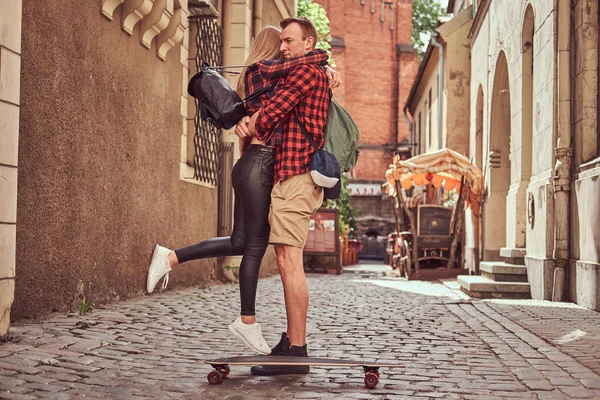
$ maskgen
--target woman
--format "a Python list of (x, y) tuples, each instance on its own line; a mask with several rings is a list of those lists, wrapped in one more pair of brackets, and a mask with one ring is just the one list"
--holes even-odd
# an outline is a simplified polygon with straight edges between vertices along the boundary
[[(231, 236), (214, 238), (174, 251), (156, 244), (148, 272), (147, 285), (147, 293), (152, 293), (157, 283), (164, 277), (163, 288), (167, 286), (169, 273), (177, 264), (196, 259), (243, 255), (239, 272), (239, 279), (241, 303), (241, 315), (229, 327), (230, 331), (252, 349), (263, 354), (270, 354), (271, 350), (263, 338), (260, 324), (256, 322), (255, 301), (260, 265), (268, 244), (269, 234), (268, 214), (271, 200), (270, 196), (273, 183), (274, 149), (271, 143), (265, 143), (254, 138), (249, 142), (240, 142), (242, 156), (231, 171), (235, 197), (233, 231)], [(257, 35), (254, 45), (242, 71), (237, 90), (242, 98), (270, 84), (274, 87), (277, 79), (283, 76), (295, 66), (308, 63), (322, 65), (327, 65), (327, 55), (323, 50), (317, 50), (302, 57), (290, 60), (258, 62), (262, 60), (279, 60), (280, 29), (268, 25)], [(246, 103), (250, 115), (257, 111), (269, 98), (273, 91), (269, 90)], [(328, 75), (335, 83), (338, 78), (337, 73), (329, 68)]]

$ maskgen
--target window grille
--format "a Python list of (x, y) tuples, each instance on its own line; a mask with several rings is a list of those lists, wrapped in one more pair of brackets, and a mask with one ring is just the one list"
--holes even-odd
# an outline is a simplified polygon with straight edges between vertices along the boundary
[[(219, 175), (219, 168), (222, 134), (221, 130), (216, 128), (211, 124), (201, 119), (200, 110), (197, 99), (196, 104), (194, 143), (194, 178), (206, 183), (213, 185), (218, 185)], [(222, 31), (218, 23), (217, 17), (200, 15), (191, 17), (190, 24), (196, 24), (196, 32), (195, 43), (197, 50), (195, 59), (196, 67), (196, 72), (200, 70), (203, 61), (211, 65), (222, 65)]]

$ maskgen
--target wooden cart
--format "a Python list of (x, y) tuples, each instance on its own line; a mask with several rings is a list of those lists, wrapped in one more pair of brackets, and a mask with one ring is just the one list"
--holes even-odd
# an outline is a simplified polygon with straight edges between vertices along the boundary
[[(398, 216), (398, 208), (406, 214), (410, 221), (411, 231), (400, 231), (399, 224), (392, 248), (391, 263), (409, 279), (433, 279), (448, 278), (468, 273), (464, 266), (463, 253), (464, 235), (461, 230), (463, 225), (465, 204), (477, 215), (479, 211), (483, 176), (480, 170), (463, 156), (449, 149), (444, 149), (420, 155), (404, 161), (396, 160), (386, 174), (388, 195), (396, 197), (394, 211)], [(432, 184), (436, 187), (457, 188), (460, 193), (454, 209), (438, 205), (419, 204), (416, 209), (409, 207), (402, 193), (414, 185), (424, 185)], [(402, 218), (396, 218), (397, 222)]]

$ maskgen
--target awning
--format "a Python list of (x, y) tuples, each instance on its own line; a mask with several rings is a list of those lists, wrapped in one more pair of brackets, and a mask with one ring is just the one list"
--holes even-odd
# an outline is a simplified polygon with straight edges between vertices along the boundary
[(463, 176), (470, 190), (466, 194), (466, 203), (473, 211), (475, 215), (479, 214), (483, 183), (483, 173), (464, 156), (450, 149), (445, 148), (440, 150), (419, 155), (403, 161), (396, 157), (386, 173), (386, 179), (388, 183), (386, 190), (391, 196), (395, 196), (395, 184), (397, 180), (405, 190), (413, 186), (418, 186), (431, 183), (436, 187), (442, 186), (448, 190), (460, 190), (460, 183)]

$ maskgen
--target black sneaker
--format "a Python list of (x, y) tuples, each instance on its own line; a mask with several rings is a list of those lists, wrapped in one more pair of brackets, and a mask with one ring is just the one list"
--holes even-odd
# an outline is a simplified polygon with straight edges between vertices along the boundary
[(285, 349), (289, 348), (290, 346), (289, 340), (286, 336), (286, 332), (282, 332), (282, 334), (281, 338), (279, 342), (276, 346), (272, 348), (270, 355), (281, 355), (281, 352)]
[[(290, 374), (308, 374), (310, 370), (310, 366), (297, 365), (293, 366), (287, 365), (266, 365), (264, 366), (255, 366), (251, 367), (251, 372), (253, 375), (266, 376)], [(296, 357), (308, 357), (307, 352), (307, 345), (302, 346), (292, 346), (288, 349), (283, 351), (279, 356)]]

